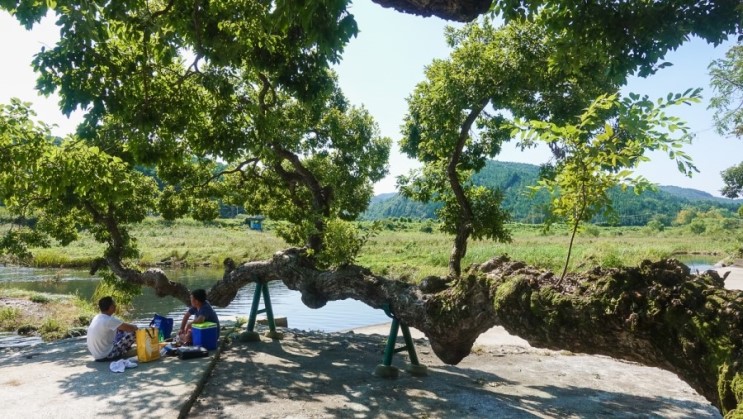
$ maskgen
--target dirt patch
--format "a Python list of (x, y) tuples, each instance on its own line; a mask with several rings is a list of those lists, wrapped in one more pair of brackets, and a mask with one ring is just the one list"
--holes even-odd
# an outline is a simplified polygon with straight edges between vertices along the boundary
[(0, 332), (13, 332), (25, 336), (39, 336), (49, 341), (69, 337), (78, 336), (85, 333), (85, 328), (92, 317), (92, 313), (76, 305), (72, 297), (61, 295), (48, 296), (38, 295), (33, 297), (34, 301), (28, 298), (4, 296), (0, 297)]
[(382, 362), (386, 336), (349, 333), (330, 334), (289, 330), (282, 341), (265, 339), (256, 343), (234, 342), (226, 346), (211, 376), (190, 412), (189, 417), (385, 417), (466, 418), (579, 417), (657, 417), (720, 418), (719, 413), (711, 404), (671, 373), (609, 358), (543, 350), (516, 345), (479, 345), (457, 366), (444, 365), (432, 352), (426, 338), (415, 340), (419, 361), (428, 368), (428, 376), (416, 377), (403, 370), (409, 364), (406, 350), (394, 355), (392, 364), (402, 369), (397, 379), (381, 379), (373, 374), (376, 366)]
[(0, 308), (6, 308), (17, 309), (22, 317), (41, 319), (49, 315), (50, 311), (48, 307), (41, 303), (37, 303), (26, 299), (16, 298), (0, 297)]

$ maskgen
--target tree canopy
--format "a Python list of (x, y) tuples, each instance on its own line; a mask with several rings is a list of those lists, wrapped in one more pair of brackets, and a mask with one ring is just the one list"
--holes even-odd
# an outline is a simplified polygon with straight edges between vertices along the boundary
[(710, 64), (711, 85), (715, 91), (715, 96), (710, 99), (710, 107), (717, 110), (714, 119), (718, 132), (722, 135), (732, 134), (738, 137), (743, 137), (743, 45), (739, 43), (731, 47), (724, 58), (717, 60)]
[[(170, 219), (188, 214), (200, 220), (217, 216), (216, 197), (241, 204), (249, 210), (292, 223), (282, 234), (291, 244), (306, 245), (316, 254), (322, 251), (325, 222), (354, 218), (365, 208), (372, 191), (371, 185), (385, 175), (390, 141), (381, 137), (368, 111), (350, 105), (338, 88), (328, 65), (337, 61), (346, 41), (356, 33), (355, 23), (341, 2), (318, 2), (308, 10), (293, 2), (278, 2), (274, 5), (247, 1), (229, 3), (184, 5), (171, 3), (125, 4), (60, 2), (42, 6), (21, 1), (11, 10), (22, 23), (30, 25), (51, 11), (57, 13), (61, 34), (59, 44), (36, 55), (34, 66), (39, 73), (38, 86), (43, 93), (59, 92), (62, 111), (84, 110), (85, 118), (73, 143), (81, 141), (106, 153), (124, 165), (154, 166), (165, 188), (149, 197), (148, 208)], [(108, 242), (121, 255), (137, 251), (124, 233), (122, 242)], [(137, 220), (114, 216), (105, 228), (125, 229), (124, 224)], [(118, 175), (109, 177), (83, 176), (86, 181), (117, 183), (124, 180)], [(5, 189), (7, 201), (21, 190)], [(101, 206), (114, 197), (98, 195)], [(73, 226), (75, 213), (66, 218)], [(40, 206), (24, 210), (46, 211)], [(290, 17), (299, 14), (306, 18), (297, 20)]]
[[(731, 134), (739, 138), (743, 138), (743, 47), (740, 43), (731, 48), (723, 59), (717, 60), (710, 65), (711, 84), (717, 94), (710, 100), (710, 107), (716, 109), (715, 122), (718, 132), (722, 135)], [(721, 194), (732, 199), (743, 195), (743, 162), (738, 165), (728, 168), (721, 173), (724, 184)]]

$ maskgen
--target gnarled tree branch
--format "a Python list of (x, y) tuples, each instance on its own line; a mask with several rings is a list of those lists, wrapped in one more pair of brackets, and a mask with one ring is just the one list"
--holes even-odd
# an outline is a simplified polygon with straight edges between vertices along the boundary
[(393, 8), (398, 11), (405, 13), (423, 16), (425, 17), (436, 16), (444, 19), (464, 22), (471, 21), (489, 10), (492, 0), (456, 0), (452, 1), (440, 0), (372, 0), (376, 3), (384, 7)]

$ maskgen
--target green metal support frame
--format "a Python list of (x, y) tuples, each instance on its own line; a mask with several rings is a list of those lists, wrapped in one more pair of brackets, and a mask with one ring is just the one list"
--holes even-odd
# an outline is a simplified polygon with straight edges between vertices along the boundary
[[(406, 371), (415, 376), (423, 376), (427, 375), (427, 367), (420, 364), (415, 349), (414, 344), (408, 326), (403, 323), (391, 312), (389, 304), (384, 304), (382, 308), (387, 316), (392, 318), (392, 322), (385, 349), (383, 363), (377, 366), (375, 370), (375, 375), (384, 378), (396, 378), (399, 374), (399, 370), (395, 367), (391, 365), (393, 356), (395, 353), (407, 350), (411, 364), (406, 367)], [(401, 329), (405, 341), (405, 345), (398, 348), (395, 347), (398, 333)]]
[[(268, 284), (263, 282), (256, 282), (256, 286), (251, 307), (249, 318), (247, 326), (247, 331), (241, 339), (245, 341), (259, 341), (260, 339), (257, 332), (254, 331), (258, 313), (259, 314), (266, 313), (269, 331), (265, 333), (265, 336), (273, 339), (279, 339), (283, 338), (283, 334), (276, 331), (275, 322), (270, 297)], [(264, 309), (258, 309), (261, 296), (263, 297), (264, 303)]]

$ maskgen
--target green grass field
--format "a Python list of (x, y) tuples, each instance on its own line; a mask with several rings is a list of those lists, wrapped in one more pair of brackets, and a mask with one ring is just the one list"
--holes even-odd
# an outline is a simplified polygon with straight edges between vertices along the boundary
[[(226, 256), (240, 262), (266, 259), (279, 250), (286, 248), (287, 244), (272, 232), (270, 222), (264, 232), (250, 231), (241, 219), (220, 220), (206, 224), (192, 220), (166, 221), (156, 218), (151, 218), (131, 229), (141, 253), (137, 262), (142, 266), (151, 266), (161, 262), (174, 262), (189, 265), (208, 265), (220, 267)], [(596, 266), (611, 267), (625, 265), (635, 265), (646, 259), (656, 260), (683, 254), (698, 254), (713, 255), (721, 259), (738, 255), (743, 247), (743, 223), (736, 219), (737, 223), (732, 230), (729, 224), (723, 229), (711, 225), (702, 232), (694, 231), (688, 226), (669, 227), (659, 231), (643, 227), (597, 227), (590, 225), (577, 237), (569, 270), (582, 271)], [(452, 238), (436, 230), (430, 222), (388, 222), (378, 235), (369, 240), (357, 259), (357, 263), (369, 267), (375, 273), (392, 277), (416, 280), (428, 275), (446, 275)], [(561, 270), (566, 255), (569, 240), (567, 228), (557, 226), (545, 234), (540, 226), (515, 224), (510, 226), (513, 238), (511, 243), (496, 243), (489, 241), (471, 241), (463, 266), (484, 261), (506, 253), (513, 259), (555, 271)], [(56, 267), (85, 266), (94, 258), (102, 255), (103, 245), (94, 242), (91, 237), (83, 235), (80, 240), (66, 247), (55, 247), (44, 249), (33, 249), (33, 266)]]
[[(740, 252), (743, 245), (743, 230), (705, 234), (693, 234), (683, 227), (668, 228), (662, 232), (653, 232), (646, 228), (624, 227), (592, 227), (589, 234), (585, 233), (576, 238), (569, 270), (574, 271), (586, 270), (596, 266), (611, 267), (626, 265), (633, 266), (646, 259), (655, 260), (681, 255), (698, 254), (714, 256), (722, 260)], [(449, 254), (452, 244), (451, 238), (439, 233), (430, 234), (418, 232), (385, 232), (370, 241), (357, 262), (377, 272), (421, 278), (427, 275), (442, 275), (446, 273)], [(482, 262), (505, 253), (515, 260), (521, 260), (529, 264), (559, 272), (564, 264), (569, 238), (567, 229), (559, 228), (545, 234), (541, 230), (541, 226), (513, 225), (511, 229), (513, 237), (510, 243), (496, 243), (488, 241), (474, 241), (470, 243), (463, 266)]]

